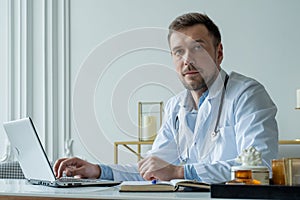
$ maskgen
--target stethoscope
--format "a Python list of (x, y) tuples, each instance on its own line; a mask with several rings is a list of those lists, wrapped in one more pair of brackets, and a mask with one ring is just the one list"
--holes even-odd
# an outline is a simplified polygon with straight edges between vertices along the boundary
[[(190, 156), (189, 155), (189, 149), (186, 149), (185, 157), (183, 157), (180, 149), (179, 138), (179, 118), (178, 113), (177, 116), (175, 118), (174, 124), (174, 128), (176, 131), (177, 132), (175, 141), (176, 143), (178, 156), (179, 156), (180, 165), (182, 165), (186, 164)], [(217, 135), (219, 132), (219, 124), (222, 112), (223, 105), (225, 93), (227, 83), (229, 78), (228, 74), (226, 74), (224, 82), (224, 87), (222, 91), (220, 105), (218, 111), (217, 119), (214, 127), (214, 131), (210, 134), (212, 134), (212, 136), (217, 136)]]

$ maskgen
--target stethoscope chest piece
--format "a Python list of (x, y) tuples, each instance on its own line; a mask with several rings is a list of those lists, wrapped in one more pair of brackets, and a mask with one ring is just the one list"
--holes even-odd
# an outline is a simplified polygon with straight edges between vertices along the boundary
[(217, 132), (213, 131), (211, 134), (212, 138), (216, 137), (217, 136)]
[(211, 134), (211, 141), (213, 142), (217, 140), (218, 139), (220, 134), (219, 135), (219, 131), (212, 131)]

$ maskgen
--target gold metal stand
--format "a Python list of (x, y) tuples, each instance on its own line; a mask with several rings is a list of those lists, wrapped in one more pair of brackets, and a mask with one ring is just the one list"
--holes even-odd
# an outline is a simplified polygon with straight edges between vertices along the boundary
[[(119, 145), (123, 145), (125, 147), (134, 154), (138, 157), (138, 161), (142, 159), (143, 159), (141, 155), (141, 145), (152, 145), (153, 143), (153, 141), (122, 141), (120, 142), (114, 142), (114, 163), (117, 164), (118, 164), (118, 147)], [(135, 150), (128, 146), (129, 145), (137, 145), (137, 150)]]
[[(138, 140), (136, 141), (120, 141), (114, 142), (114, 163), (118, 165), (118, 146), (121, 145), (125, 147), (127, 149), (132, 153), (137, 156), (138, 160), (138, 161), (142, 159), (143, 159), (141, 155), (141, 146), (144, 145), (152, 145), (157, 133), (157, 128), (161, 126), (162, 122), (163, 108), (163, 103), (162, 101), (160, 102), (138, 102)], [(157, 120), (155, 124), (158, 124), (158, 127), (154, 128), (156, 129), (154, 135), (153, 133), (153, 137), (145, 139), (143, 136), (143, 126), (146, 124), (143, 124), (143, 117), (145, 116), (152, 116), (156, 118)], [(137, 145), (137, 150), (135, 150), (131, 147), (128, 145)]]

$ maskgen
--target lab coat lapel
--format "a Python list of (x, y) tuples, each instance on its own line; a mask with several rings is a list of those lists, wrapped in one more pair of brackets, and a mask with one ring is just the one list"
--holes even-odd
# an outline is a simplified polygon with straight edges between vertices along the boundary
[(199, 143), (196, 145), (198, 153), (198, 159), (203, 159), (207, 157), (213, 147), (215, 142), (218, 138), (219, 134), (214, 132), (215, 126), (218, 126), (218, 124), (216, 125), (217, 118), (220, 105), (222, 91), (224, 86), (224, 78), (226, 74), (224, 71), (221, 71), (219, 75), (213, 85), (209, 88), (209, 92), (208, 96), (200, 107), (198, 113), (194, 133), (194, 140)]
[(193, 143), (193, 141), (194, 135), (192, 131), (189, 127), (187, 121), (187, 113), (191, 112), (193, 109), (194, 102), (191, 93), (187, 89), (186, 95), (180, 104), (180, 108), (178, 113), (179, 123), (180, 121), (179, 125), (178, 136), (177, 134), (179, 145), (178, 143), (180, 150), (180, 156), (182, 160), (181, 162), (186, 162), (190, 156), (190, 150)]
[(198, 155), (201, 154), (201, 150), (205, 144), (205, 140), (207, 132), (209, 132), (210, 128), (211, 109), (212, 109), (210, 102), (206, 99), (203, 103), (199, 109), (196, 121), (194, 132), (194, 138), (193, 140), (198, 143), (196, 145), (195, 143), (195, 148), (197, 148)]
[(188, 128), (187, 119), (187, 113), (190, 111), (191, 107), (187, 105), (183, 106), (181, 106), (181, 107), (178, 114), (179, 122), (179, 131), (178, 135), (179, 139), (179, 148), (182, 148), (180, 152), (182, 154), (180, 155), (183, 159), (187, 160), (189, 158), (190, 148), (193, 142), (193, 133), (189, 127)]

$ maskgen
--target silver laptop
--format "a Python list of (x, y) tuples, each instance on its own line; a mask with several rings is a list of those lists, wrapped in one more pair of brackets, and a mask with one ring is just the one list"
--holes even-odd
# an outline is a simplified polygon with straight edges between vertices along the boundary
[(35, 184), (57, 187), (92, 186), (112, 186), (117, 185), (121, 182), (107, 180), (93, 179), (80, 179), (68, 177), (57, 179), (54, 174), (54, 172), (41, 143), (33, 123), (29, 117), (13, 121), (3, 123), (5, 130), (10, 141), (12, 147), (19, 162), (25, 177), (30, 183)]

